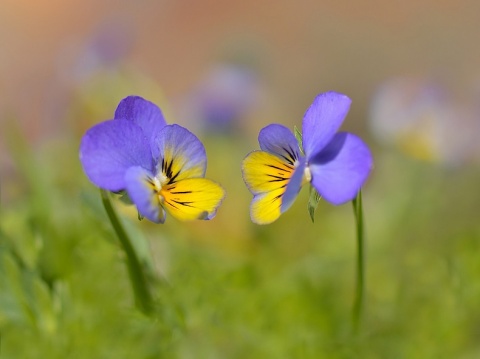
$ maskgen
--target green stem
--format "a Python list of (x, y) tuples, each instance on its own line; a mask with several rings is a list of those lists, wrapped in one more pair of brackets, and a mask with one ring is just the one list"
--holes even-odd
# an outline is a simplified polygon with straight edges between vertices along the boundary
[(364, 296), (364, 228), (363, 217), (362, 198), (361, 191), (359, 191), (358, 195), (352, 202), (355, 216), (356, 224), (357, 250), (356, 283), (356, 294), (352, 312), (353, 326), (355, 332), (358, 332), (362, 319)]
[(153, 299), (148, 284), (147, 276), (136, 252), (114, 209), (110, 201), (109, 192), (101, 189), (101, 195), (103, 204), (112, 225), (117, 235), (123, 249), (126, 255), (126, 261), (131, 285), (134, 293), (136, 307), (145, 314), (150, 314), (153, 309)]

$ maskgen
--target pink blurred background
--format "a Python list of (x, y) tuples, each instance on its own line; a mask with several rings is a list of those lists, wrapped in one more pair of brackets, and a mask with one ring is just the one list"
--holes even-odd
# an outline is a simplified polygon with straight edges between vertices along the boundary
[[(200, 1), (164, 1), (142, 0), (138, 1), (86, 0), (59, 1), (4, 0), (0, 6), (0, 114), (2, 122), (14, 116), (32, 143), (41, 142), (65, 130), (64, 125), (74, 98), (88, 77), (100, 68), (107, 71), (120, 67), (127, 67), (150, 81), (161, 90), (166, 103), (178, 104), (216, 64), (235, 63), (255, 69), (263, 98), (255, 108), (257, 121), (252, 131), (256, 132), (262, 125), (272, 122), (300, 124), (303, 113), (317, 93), (328, 90), (335, 90), (346, 93), (354, 100), (346, 127), (355, 131), (365, 131), (372, 96), (380, 84), (392, 77), (427, 76), (446, 84), (455, 96), (472, 101), (478, 98), (480, 83), (478, 34), (480, 27), (480, 1), (402, 1), (269, 1), (265, 0), (223, 1), (214, 0)], [(113, 115), (114, 108), (110, 104), (88, 122), (93, 124)], [(172, 105), (173, 118), (182, 124), (181, 112)], [(142, 92), (142, 84), (131, 89)], [(126, 86), (124, 95), (130, 95)]]

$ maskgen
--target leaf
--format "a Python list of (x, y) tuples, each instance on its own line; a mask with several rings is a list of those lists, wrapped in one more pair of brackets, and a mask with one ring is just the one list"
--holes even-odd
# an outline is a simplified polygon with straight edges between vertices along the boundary
[(319, 202), (321, 198), (320, 194), (317, 191), (314, 187), (310, 187), (310, 195), (308, 203), (308, 209), (312, 222), (314, 222), (314, 215)]
[(303, 139), (302, 134), (299, 129), (295, 126), (294, 127), (294, 135), (298, 143), (298, 145), (302, 154), (303, 155), (304, 155), (303, 146), (302, 147)]
[(127, 205), (132, 205), (133, 203), (133, 202), (126, 191), (120, 191), (119, 193), (118, 191), (120, 201)]

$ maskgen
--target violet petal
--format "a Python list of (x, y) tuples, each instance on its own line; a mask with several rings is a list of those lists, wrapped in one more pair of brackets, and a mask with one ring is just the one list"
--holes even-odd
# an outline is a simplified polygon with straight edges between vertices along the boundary
[(327, 92), (319, 95), (315, 98), (312, 104), (306, 112), (304, 116), (302, 125), (303, 145), (304, 150), (307, 160), (313, 157), (327, 145), (340, 127), (350, 108), (351, 100), (345, 95), (334, 92)]
[(291, 130), (284, 126), (279, 124), (272, 124), (263, 128), (260, 132), (258, 138), (259, 143), (262, 150), (268, 152), (275, 154), (283, 158), (293, 165), (297, 159), (301, 156), (297, 141)]
[(308, 162), (312, 177), (312, 184), (324, 199), (333, 204), (338, 205), (351, 200), (355, 197), (367, 178), (373, 166), (373, 161), (371, 153), (367, 145), (358, 136), (345, 132), (341, 132), (336, 134), (327, 146), (313, 158)]
[(289, 209), (293, 203), (297, 196), (301, 188), (305, 169), (306, 165), (305, 159), (301, 158), (299, 165), (295, 168), (294, 172), (287, 185), (285, 192), (282, 197), (281, 212), (282, 213)]
[(157, 136), (159, 132), (166, 124), (164, 117), (159, 107), (153, 103), (138, 96), (128, 96), (122, 100), (117, 107), (114, 117), (116, 119), (125, 119), (133, 122), (141, 127), (147, 137), (151, 140)]
[(136, 166), (128, 169), (125, 175), (126, 189), (129, 196), (132, 201), (136, 206), (139, 213), (146, 218), (156, 223), (164, 223), (166, 215), (165, 211), (161, 205), (153, 183), (153, 175), (148, 171), (141, 167)]
[(80, 160), (87, 177), (98, 187), (111, 191), (117, 191), (125, 189), (125, 181), (124, 177), (127, 170), (133, 166), (140, 166), (147, 169), (152, 169), (152, 160), (150, 148), (143, 132), (141, 128), (132, 122), (125, 120), (110, 120), (98, 124), (89, 129), (83, 137), (80, 146)]
[(152, 150), (153, 157), (158, 159), (157, 172), (163, 172), (172, 182), (187, 178), (204, 177), (206, 169), (207, 161), (205, 149), (201, 141), (192, 133), (186, 129), (178, 125), (167, 125), (162, 129), (154, 140)]

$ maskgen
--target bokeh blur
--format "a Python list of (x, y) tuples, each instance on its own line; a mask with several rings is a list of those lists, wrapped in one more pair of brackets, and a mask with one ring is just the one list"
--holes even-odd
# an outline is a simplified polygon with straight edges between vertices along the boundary
[[(4, 0), (0, 6), (0, 358), (480, 358), (480, 226), (479, 222), (480, 136), (480, 1), (427, 0), (398, 2), (326, 0), (273, 1), (165, 0), (114, 1)], [(129, 281), (117, 240), (101, 205), (99, 191), (86, 178), (79, 163), (78, 148), (82, 135), (92, 125), (111, 118), (119, 101), (129, 95), (139, 95), (161, 106), (168, 123), (177, 123), (190, 129), (205, 143), (208, 159), (207, 176), (223, 184), (228, 195), (214, 220), (183, 223), (169, 217), (163, 226), (137, 220), (135, 208), (113, 201), (145, 262), (154, 269), (157, 279), (153, 281), (159, 310), (155, 319), (145, 317), (135, 310)], [(252, 225), (248, 214), (251, 197), (243, 182), (239, 165), (247, 152), (258, 148), (257, 135), (260, 129), (271, 122), (300, 127), (303, 114), (317, 94), (330, 90), (346, 93), (353, 103), (342, 129), (359, 134), (371, 147), (376, 165), (363, 191), (366, 232), (366, 278), (364, 319), (359, 333), (352, 333), (350, 317), (354, 298), (356, 245), (352, 205), (334, 206), (321, 201), (313, 224), (307, 212), (308, 191), (304, 188), (293, 207), (270, 226)]]

